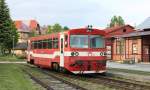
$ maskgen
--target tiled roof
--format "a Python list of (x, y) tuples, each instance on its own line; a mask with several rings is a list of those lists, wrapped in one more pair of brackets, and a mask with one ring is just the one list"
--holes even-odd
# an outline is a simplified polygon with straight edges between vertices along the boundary
[(108, 28), (104, 29), (106, 33), (110, 33), (121, 29), (125, 27), (131, 27), (133, 29), (135, 28), (129, 25), (124, 25), (122, 26), (118, 26), (110, 28)]
[(139, 36), (150, 35), (150, 31), (134, 31), (136, 32), (127, 33), (129, 34), (119, 35), (115, 35), (111, 37), (134, 37)]
[(38, 28), (37, 27), (38, 22), (36, 20), (32, 20), (31, 19), (30, 24), (29, 26), (31, 30)]
[(150, 17), (147, 18), (147, 19), (138, 26), (137, 27), (138, 30), (149, 29), (150, 29)]
[(16, 28), (19, 30), (17, 31), (26, 32), (30, 32), (31, 30), (35, 30), (37, 28), (38, 22), (35, 20), (16, 20), (15, 22)]

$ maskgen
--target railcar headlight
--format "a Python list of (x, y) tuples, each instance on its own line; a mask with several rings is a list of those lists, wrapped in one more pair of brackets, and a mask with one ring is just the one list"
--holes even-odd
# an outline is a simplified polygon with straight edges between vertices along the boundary
[(108, 55), (106, 54), (108, 53), (104, 52), (104, 56)]
[(71, 52), (71, 56), (78, 56), (80, 54), (77, 52)]
[(74, 52), (71, 52), (71, 56), (74, 56)]
[(100, 52), (100, 56), (103, 56), (105, 54), (102, 52)]

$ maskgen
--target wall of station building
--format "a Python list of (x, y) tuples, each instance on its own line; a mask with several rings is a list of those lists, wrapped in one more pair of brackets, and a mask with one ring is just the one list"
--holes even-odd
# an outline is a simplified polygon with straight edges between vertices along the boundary
[(114, 39), (112, 42), (112, 50), (111, 48), (112, 52), (112, 60), (117, 61), (131, 60), (135, 60), (135, 62), (141, 62), (142, 60), (142, 41), (141, 37), (136, 37), (132, 38), (124, 38)]

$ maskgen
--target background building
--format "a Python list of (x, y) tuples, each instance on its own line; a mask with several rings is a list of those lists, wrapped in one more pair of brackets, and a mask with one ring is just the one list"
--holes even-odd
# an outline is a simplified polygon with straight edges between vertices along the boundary
[(16, 20), (15, 23), (15, 25), (17, 29), (19, 36), (18, 42), (15, 48), (14, 47), (15, 51), (14, 52), (16, 55), (25, 56), (25, 52), (27, 49), (27, 41), (29, 37), (30, 37), (34, 34), (41, 34), (40, 27), (39, 23), (35, 20)]

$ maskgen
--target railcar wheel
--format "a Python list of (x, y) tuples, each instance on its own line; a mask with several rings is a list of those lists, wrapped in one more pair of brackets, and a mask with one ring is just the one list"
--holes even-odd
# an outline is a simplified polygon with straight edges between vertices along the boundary
[(59, 71), (60, 68), (58, 63), (53, 63), (52, 65), (52, 69), (56, 71)]
[(67, 70), (67, 69), (60, 67), (60, 72), (63, 73), (69, 74), (72, 73)]
[(100, 75), (105, 76), (108, 74), (105, 72), (102, 73), (100, 73)]
[(29, 62), (30, 64), (34, 64), (34, 60), (32, 58)]

